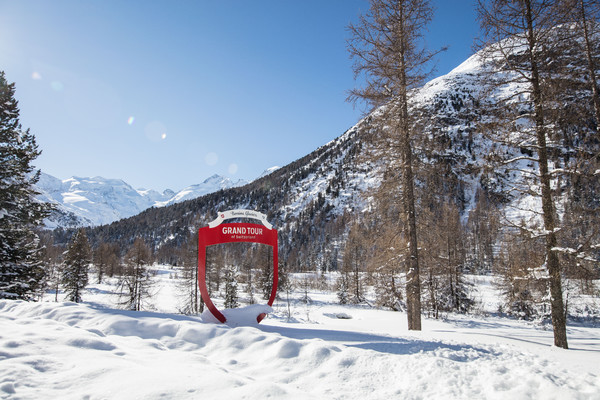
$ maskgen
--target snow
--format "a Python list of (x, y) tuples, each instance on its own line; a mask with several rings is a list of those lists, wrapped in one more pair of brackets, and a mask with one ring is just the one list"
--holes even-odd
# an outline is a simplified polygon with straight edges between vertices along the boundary
[[(113, 284), (91, 285), (83, 296), (85, 304), (49, 302), (55, 297), (49, 294), (41, 304), (0, 299), (0, 398), (21, 399), (50, 398), (96, 399), (147, 398), (348, 399), (461, 399), (465, 398), (488, 399), (600, 399), (600, 328), (590, 323), (570, 323), (567, 329), (570, 351), (554, 347), (552, 329), (547, 325), (498, 316), (500, 302), (492, 277), (470, 277), (477, 287), (475, 315), (448, 314), (439, 320), (424, 317), (420, 333), (406, 330), (406, 314), (363, 306), (337, 305), (335, 293), (310, 290), (310, 304), (300, 303), (301, 293), (292, 293), (292, 302), (278, 299), (271, 309), (261, 304), (234, 310), (222, 310), (229, 322), (219, 325), (208, 311), (200, 316), (179, 315), (179, 296), (184, 296), (173, 269), (158, 267), (154, 299), (147, 312), (117, 310)], [(326, 190), (332, 178), (344, 165), (345, 151), (331, 158), (329, 167), (318, 165), (330, 155), (325, 150), (350, 138), (354, 130), (325, 145), (323, 151), (306, 165), (317, 168), (290, 191), (290, 203), (285, 206), (287, 215), (296, 215)], [(475, 96), (481, 89), (481, 65), (475, 55), (454, 70), (420, 88), (414, 102), (426, 104), (460, 88), (460, 94)], [(102, 185), (103, 177), (51, 181), (65, 194), (67, 182), (72, 205), (99, 201), (84, 196), (84, 189), (113, 187), (103, 194), (131, 193), (125, 182), (112, 180), (113, 185)], [(377, 179), (365, 171), (352, 171), (336, 199), (325, 199), (339, 210), (363, 205), (354, 194), (377, 184)], [(511, 221), (518, 221), (540, 210), (540, 201), (526, 195), (516, 200), (507, 214)], [(493, 95), (506, 98), (518, 91), (516, 86), (506, 85)], [(137, 190), (132, 196), (148, 196), (155, 205), (161, 195), (157, 192)], [(179, 199), (186, 199), (197, 189), (194, 185), (179, 192)], [(255, 316), (268, 311), (270, 316), (258, 324)], [(590, 299), (593, 311), (600, 309), (599, 299)], [(463, 129), (465, 125), (449, 126), (449, 130)], [(575, 299), (569, 298), (569, 307), (575, 307)]]
[[(233, 180), (217, 175), (213, 175), (199, 184), (189, 186), (176, 193), (171, 190), (166, 190), (161, 194), (154, 190), (140, 189), (135, 189), (125, 182), (119, 179), (109, 179), (97, 176), (93, 178), (85, 177), (72, 177), (68, 179), (61, 180), (50, 175), (42, 173), (36, 188), (41, 192), (38, 197), (41, 201), (53, 203), (60, 209), (77, 217), (80, 225), (91, 225), (96, 226), (106, 224), (135, 215), (150, 207), (162, 207), (192, 199), (227, 188), (241, 186), (249, 182), (242, 180)], [(61, 225), (55, 221), (46, 220), (46, 227), (55, 227)]]
[[(381, 183), (377, 176), (378, 172), (375, 168), (369, 171), (346, 168), (345, 162), (349, 149), (347, 143), (355, 139), (352, 138), (358, 134), (355, 126), (336, 139), (335, 139), (318, 149), (316, 157), (310, 160), (303, 168), (308, 170), (312, 168), (314, 171), (298, 182), (289, 191), (289, 203), (285, 205), (286, 215), (298, 218), (301, 212), (305, 210), (307, 206), (317, 200), (320, 195), (324, 196), (324, 201), (333, 208), (332, 213), (340, 215), (349, 209), (364, 209), (366, 205), (361, 195), (369, 189)], [(327, 189), (332, 186), (332, 181), (338, 178), (343, 177), (344, 184), (342, 188), (338, 188), (338, 196), (327, 195)], [(342, 150), (336, 155), (335, 150)]]
[(257, 179), (267, 176), (273, 173), (281, 168), (280, 166), (273, 166), (266, 169), (259, 175)]
[[(221, 312), (226, 318), (225, 324), (231, 327), (250, 326), (258, 325), (257, 318), (261, 314), (270, 314), (273, 310), (269, 305), (253, 304), (247, 306), (235, 309), (225, 309)], [(212, 314), (207, 308), (201, 315), (202, 320), (206, 322), (219, 323), (219, 320), (215, 317)]]
[(0, 300), (0, 399), (59, 398), (63, 399), (194, 398), (287, 399), (462, 399), (466, 398), (489, 399), (600, 399), (600, 328), (576, 324), (568, 327), (570, 351), (552, 347), (552, 331), (531, 323), (495, 316), (488, 312), (497, 307), (497, 295), (490, 277), (470, 277), (479, 288), (480, 316), (448, 315), (444, 320), (424, 319), (422, 332), (407, 331), (405, 314), (360, 306), (343, 306), (335, 304), (335, 293), (311, 290), (309, 305), (296, 301), (302, 294), (293, 292), (289, 309), (286, 300), (277, 300), (268, 318), (257, 324), (255, 318), (258, 313), (271, 310), (262, 304), (235, 310), (223, 310), (231, 324), (210, 323), (210, 315), (186, 316), (175, 313), (178, 280), (175, 273), (167, 267), (158, 267), (155, 312), (117, 310), (111, 304), (111, 284), (91, 285), (83, 296), (86, 303), (53, 303), (53, 293), (40, 303)]
[(200, 197), (206, 194), (212, 193), (224, 189), (242, 186), (248, 183), (248, 182), (242, 179), (234, 181), (229, 178), (224, 177), (215, 174), (205, 180), (200, 184), (192, 185), (187, 187), (163, 201), (157, 201), (153, 206), (160, 207), (167, 206), (173, 204)]

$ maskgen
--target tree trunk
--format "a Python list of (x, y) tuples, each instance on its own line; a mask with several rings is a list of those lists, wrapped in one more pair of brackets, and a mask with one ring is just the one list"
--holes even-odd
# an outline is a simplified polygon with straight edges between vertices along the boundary
[(412, 164), (412, 151), (410, 141), (408, 125), (408, 114), (406, 100), (402, 104), (401, 136), (403, 159), (403, 175), (402, 195), (408, 239), (408, 257), (406, 290), (407, 296), (407, 308), (408, 330), (421, 330), (421, 310), (419, 266), (417, 237), (416, 218), (413, 175)]
[(566, 322), (562, 294), (562, 288), (559, 259), (554, 249), (557, 245), (557, 239), (555, 230), (556, 226), (548, 163), (548, 158), (544, 117), (544, 111), (538, 66), (533, 51), (535, 46), (531, 5), (529, 1), (525, 3), (529, 42), (529, 56), (531, 63), (531, 81), (533, 92), (533, 100), (534, 104), (538, 160), (542, 198), (542, 210), (544, 225), (546, 232), (546, 263), (549, 275), (549, 284), (551, 299), (551, 312), (554, 335), (554, 342), (555, 346), (567, 349)]
[[(409, 251), (406, 289), (407, 297), (407, 308), (408, 330), (421, 330), (421, 316), (420, 281), (417, 236), (413, 170), (412, 169), (412, 149), (410, 139), (410, 128), (409, 124), (406, 67), (405, 52), (406, 51), (404, 26), (402, 23), (400, 27), (402, 31), (400, 37), (402, 38), (399, 73), (401, 93), (400, 99), (401, 103), (400, 127), (402, 160), (402, 165), (403, 169), (402, 174), (403, 181), (402, 192), (402, 197), (407, 227), (408, 245), (408, 253)], [(402, 6), (399, 13), (403, 12)], [(403, 22), (405, 18), (400, 18)]]
[[(421, 310), (420, 287), (419, 265), (417, 239), (416, 216), (414, 198), (413, 178), (411, 162), (412, 155), (410, 147), (404, 149), (405, 158), (403, 176), (403, 200), (405, 209), (409, 242), (408, 247), (409, 253), (407, 277), (406, 289), (407, 293), (407, 306), (408, 330), (421, 330)], [(407, 137), (403, 141), (408, 142)], [(408, 134), (403, 134), (403, 136), (408, 136)], [(405, 147), (410, 145), (405, 143)]]

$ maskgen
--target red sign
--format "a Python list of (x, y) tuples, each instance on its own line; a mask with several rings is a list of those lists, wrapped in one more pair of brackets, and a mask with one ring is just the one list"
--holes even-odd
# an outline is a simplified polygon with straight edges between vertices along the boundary
[[(222, 323), (226, 322), (226, 318), (215, 306), (209, 296), (206, 284), (206, 247), (217, 244), (225, 243), (242, 242), (259, 243), (271, 246), (273, 250), (273, 282), (271, 294), (267, 304), (271, 307), (275, 299), (278, 280), (278, 238), (276, 229), (268, 229), (266, 225), (247, 223), (232, 223), (216, 225), (214, 223), (216, 220), (207, 227), (200, 228), (198, 236), (198, 282), (202, 298), (213, 315)], [(260, 322), (267, 314), (262, 314), (257, 317), (257, 322)]]

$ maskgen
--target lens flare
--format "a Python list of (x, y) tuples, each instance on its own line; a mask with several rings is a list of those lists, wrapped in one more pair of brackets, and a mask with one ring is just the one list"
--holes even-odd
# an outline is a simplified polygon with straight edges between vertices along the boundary
[(50, 85), (53, 90), (59, 92), (63, 90), (64, 89), (64, 85), (61, 82), (57, 81), (52, 81)]
[(166, 138), (166, 133), (167, 129), (164, 124), (158, 121), (153, 121), (146, 125), (145, 130), (146, 137), (151, 141), (158, 142)]
[(231, 163), (228, 168), (228, 172), (233, 175), (234, 174), (236, 174), (238, 170), (238, 165), (234, 163)]
[(132, 126), (135, 120), (135, 117), (134, 116), (130, 116), (127, 121), (127, 124), (131, 126), (131, 124)]
[(212, 166), (216, 165), (218, 161), (218, 155), (212, 151), (205, 156), (205, 161), (207, 165)]

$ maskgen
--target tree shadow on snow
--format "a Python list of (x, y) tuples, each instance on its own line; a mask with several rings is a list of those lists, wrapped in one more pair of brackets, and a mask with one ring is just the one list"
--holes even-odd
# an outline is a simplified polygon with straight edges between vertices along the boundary
[[(462, 329), (461, 334), (470, 335), (491, 337), (500, 339), (507, 342), (514, 341), (545, 347), (552, 346), (553, 340), (553, 334), (551, 324), (542, 325), (538, 323), (513, 319), (499, 320), (454, 320), (450, 319), (446, 321), (459, 328)], [(571, 325), (567, 325), (567, 335), (569, 339), (569, 349), (573, 351), (594, 352), (600, 352), (600, 346), (596, 336), (588, 335), (581, 329), (594, 327), (583, 325), (579, 327)], [(457, 333), (453, 330), (447, 330), (435, 329), (434, 332), (443, 333)]]
[(487, 357), (500, 354), (485, 348), (466, 344), (456, 344), (419, 339), (395, 338), (387, 336), (365, 333), (334, 330), (327, 330), (291, 327), (260, 326), (260, 329), (266, 332), (277, 333), (289, 338), (302, 340), (307, 339), (319, 339), (336, 344), (342, 344), (346, 346), (389, 354), (400, 355), (409, 355), (447, 350), (451, 353), (444, 353), (445, 357), (450, 358), (455, 361), (471, 361), (483, 356)]
[(196, 315), (188, 315), (155, 311), (136, 311), (124, 309), (113, 308), (97, 302), (87, 301), (79, 304), (84, 304), (90, 308), (108, 315), (117, 315), (129, 317), (134, 319), (149, 318), (155, 318), (164, 320), (183, 321), (202, 323), (202, 319)]

